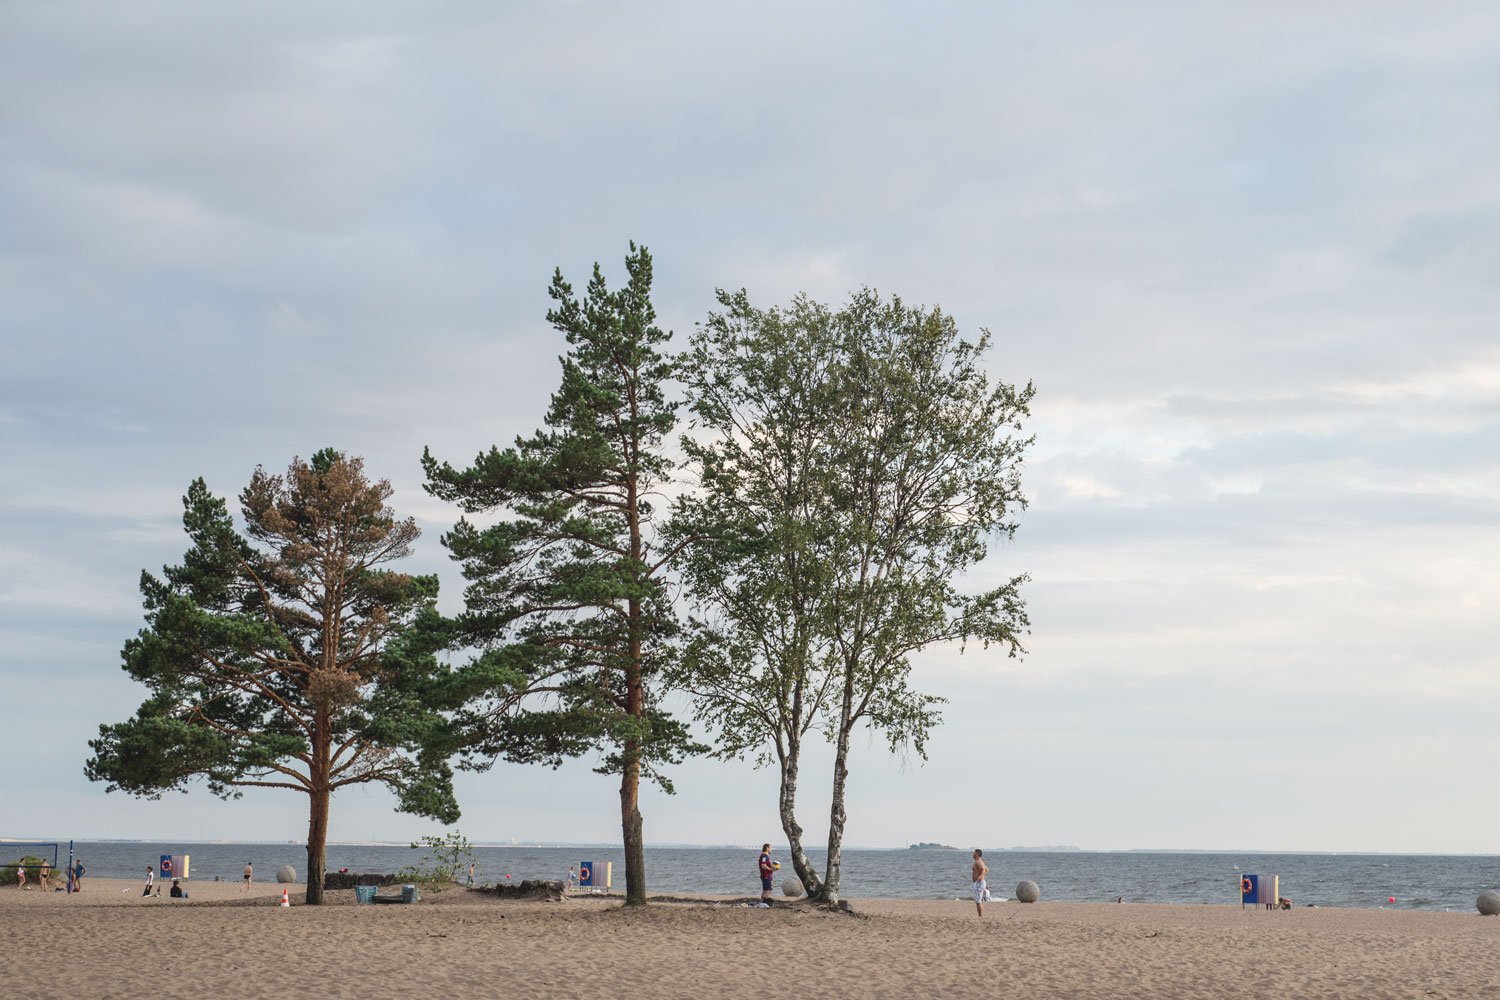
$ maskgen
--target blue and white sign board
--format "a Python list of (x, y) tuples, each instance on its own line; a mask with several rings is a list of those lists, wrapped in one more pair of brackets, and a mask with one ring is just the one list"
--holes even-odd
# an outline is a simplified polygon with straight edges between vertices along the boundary
[(1243, 875), (1241, 881), (1242, 904), (1262, 904), (1275, 905), (1279, 899), (1279, 875)]
[(612, 877), (612, 862), (599, 863), (584, 861), (579, 864), (579, 886), (589, 888), (610, 888)]
[(160, 855), (160, 867), (159, 871), (160, 877), (164, 879), (175, 878), (185, 879), (189, 877), (189, 855), (183, 854)]

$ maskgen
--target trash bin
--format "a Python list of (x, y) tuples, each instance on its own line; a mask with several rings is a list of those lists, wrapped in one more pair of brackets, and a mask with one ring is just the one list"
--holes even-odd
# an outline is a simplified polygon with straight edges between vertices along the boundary
[(413, 884), (407, 884), (402, 886), (402, 899), (403, 903), (413, 903), (417, 901), (418, 897), (418, 892), (417, 887)]
[(373, 885), (359, 885), (355, 887), (356, 895), (356, 901), (359, 903), (373, 903), (378, 887)]

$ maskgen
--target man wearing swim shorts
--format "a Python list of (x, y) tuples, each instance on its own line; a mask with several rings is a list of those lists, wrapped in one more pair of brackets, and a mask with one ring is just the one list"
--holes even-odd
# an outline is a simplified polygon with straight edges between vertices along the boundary
[(243, 870), (243, 891), (249, 893), (253, 878), (253, 865), (248, 860)]
[(978, 915), (983, 917), (983, 903), (988, 894), (986, 877), (988, 869), (982, 858), (982, 850), (976, 849), (973, 853), (973, 864), (971, 872), (973, 895)]
[(770, 857), (771, 844), (765, 842), (759, 857), (758, 866), (762, 888), (761, 899), (762, 903), (769, 906), (772, 900), (772, 891), (774, 870)]

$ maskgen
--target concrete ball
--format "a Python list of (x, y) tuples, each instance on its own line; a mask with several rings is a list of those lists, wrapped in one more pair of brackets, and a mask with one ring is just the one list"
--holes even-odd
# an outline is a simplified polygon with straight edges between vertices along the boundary
[(1500, 915), (1500, 892), (1493, 890), (1488, 890), (1481, 893), (1476, 900), (1477, 911), (1482, 915)]
[(1014, 895), (1017, 901), (1024, 903), (1029, 903), (1036, 902), (1039, 898), (1039, 888), (1035, 882), (1028, 880), (1024, 880), (1017, 884)]
[(781, 888), (784, 896), (794, 898), (801, 897), (804, 893), (804, 887), (800, 880), (794, 876), (789, 876), (781, 881)]
[(277, 869), (276, 873), (276, 879), (277, 883), (296, 883), (297, 877), (295, 869), (289, 865), (284, 865)]

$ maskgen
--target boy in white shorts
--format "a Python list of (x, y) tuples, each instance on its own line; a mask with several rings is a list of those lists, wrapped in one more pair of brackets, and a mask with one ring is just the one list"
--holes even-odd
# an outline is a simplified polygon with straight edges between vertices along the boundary
[(971, 872), (973, 895), (978, 915), (983, 917), (983, 903), (988, 897), (986, 877), (988, 869), (982, 858), (982, 850), (976, 849), (973, 853), (973, 864)]

